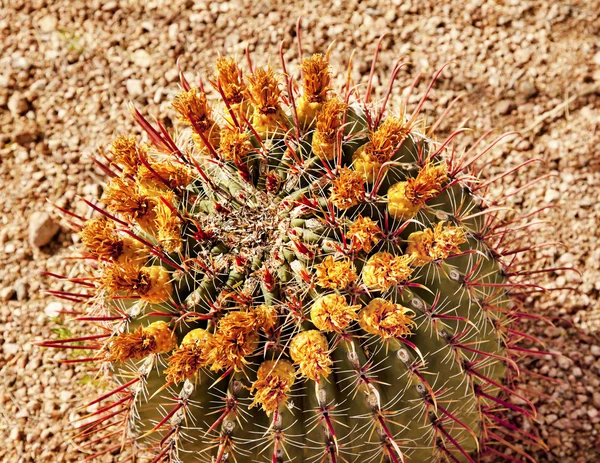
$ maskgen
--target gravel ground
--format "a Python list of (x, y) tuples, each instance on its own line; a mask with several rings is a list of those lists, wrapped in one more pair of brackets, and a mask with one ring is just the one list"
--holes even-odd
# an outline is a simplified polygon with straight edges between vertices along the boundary
[[(325, 9), (322, 2), (211, 2), (184, 0), (109, 1), (87, 0), (0, 0), (0, 35), (3, 49), (0, 59), (0, 433), (0, 460), (7, 462), (47, 462), (81, 461), (81, 456), (69, 440), (68, 424), (85, 398), (96, 394), (96, 384), (78, 368), (54, 364), (66, 354), (35, 347), (33, 343), (52, 336), (57, 329), (77, 329), (66, 320), (61, 326), (53, 316), (62, 306), (43, 294), (43, 289), (56, 283), (40, 274), (44, 271), (67, 272), (74, 264), (67, 260), (77, 239), (53, 211), (49, 202), (85, 213), (81, 198), (96, 199), (102, 191), (89, 155), (108, 145), (115, 134), (128, 131), (139, 134), (127, 112), (128, 101), (163, 119), (177, 84), (176, 60), (180, 55), (192, 81), (211, 66), (218, 53), (242, 55), (247, 45), (257, 61), (278, 63), (278, 44), (283, 39), (289, 63), (296, 59), (295, 22), (303, 14), (303, 51), (322, 51), (335, 39), (332, 64), (342, 70), (352, 49), (356, 49), (354, 76), (357, 80), (367, 74), (377, 37), (386, 32), (375, 84), (384, 83), (395, 60), (403, 55), (412, 63), (401, 72), (393, 99), (398, 102), (401, 90), (419, 71), (428, 76), (447, 61), (454, 61), (437, 84), (425, 109), (431, 117), (441, 113), (449, 101), (464, 92), (461, 102), (440, 130), (444, 134), (468, 117), (475, 137), (488, 128), (521, 131), (523, 135), (495, 150), (485, 176), (490, 177), (529, 158), (542, 159), (518, 175), (510, 175), (495, 184), (491, 194), (513, 191), (533, 179), (550, 174), (524, 193), (513, 196), (505, 203), (526, 211), (546, 202), (560, 208), (548, 209), (535, 241), (562, 241), (567, 247), (552, 245), (529, 253), (551, 266), (577, 267), (581, 272), (546, 273), (544, 281), (551, 289), (566, 286), (575, 290), (548, 292), (529, 299), (531, 310), (554, 318), (555, 326), (531, 323), (524, 327), (565, 357), (542, 357), (527, 361), (531, 370), (562, 380), (561, 387), (524, 375), (522, 387), (547, 394), (536, 399), (540, 412), (539, 423), (515, 418), (516, 424), (545, 438), (551, 450), (533, 455), (540, 462), (582, 463), (600, 461), (600, 250), (597, 245), (600, 234), (600, 44), (600, 7), (597, 1), (482, 0), (439, 2), (434, 0), (392, 1), (336, 1)], [(108, 454), (101, 461), (114, 461)]]

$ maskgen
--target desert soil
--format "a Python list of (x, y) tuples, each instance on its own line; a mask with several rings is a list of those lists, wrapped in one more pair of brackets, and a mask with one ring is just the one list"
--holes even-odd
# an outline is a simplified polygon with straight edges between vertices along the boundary
[[(67, 317), (56, 317), (57, 310), (73, 308), (46, 295), (43, 290), (58, 284), (41, 272), (69, 273), (76, 264), (68, 260), (78, 239), (51, 204), (88, 214), (82, 199), (97, 200), (102, 193), (102, 176), (89, 157), (107, 147), (116, 133), (140, 133), (128, 113), (129, 101), (148, 114), (168, 122), (170, 100), (178, 90), (176, 63), (178, 56), (191, 82), (210, 71), (218, 54), (242, 56), (247, 46), (258, 63), (278, 65), (279, 44), (283, 40), (286, 60), (296, 69), (295, 22), (302, 15), (303, 52), (322, 52), (334, 40), (331, 62), (336, 73), (341, 76), (351, 51), (355, 49), (353, 79), (364, 82), (378, 37), (385, 34), (374, 83), (383, 86), (396, 59), (403, 57), (410, 62), (399, 74), (391, 102), (399, 102), (402, 91), (419, 72), (428, 77), (444, 64), (453, 61), (434, 88), (424, 110), (432, 121), (459, 93), (464, 95), (439, 131), (440, 138), (465, 121), (474, 131), (466, 135), (466, 142), (493, 128), (497, 134), (514, 130), (522, 132), (491, 152), (483, 177), (489, 178), (534, 157), (541, 160), (492, 184), (491, 196), (513, 192), (537, 177), (540, 181), (502, 203), (525, 212), (550, 204), (533, 238), (537, 244), (563, 242), (537, 248), (528, 254), (550, 267), (575, 267), (581, 272), (560, 271), (543, 274), (538, 280), (550, 289), (570, 287), (531, 296), (527, 301), (528, 310), (552, 318), (554, 326), (531, 321), (522, 328), (541, 339), (551, 352), (561, 352), (564, 357), (535, 357), (525, 362), (531, 370), (563, 381), (560, 386), (525, 375), (521, 387), (546, 394), (534, 398), (540, 414), (537, 421), (514, 418), (514, 424), (542, 437), (550, 448), (531, 455), (540, 462), (583, 463), (600, 461), (600, 246), (600, 40), (600, 4), (595, 0), (565, 0), (558, 2), (534, 0), (484, 0), (452, 1), (420, 0), (307, 2), (152, 0), (1, 0), (0, 19), (0, 398), (0, 459), (5, 462), (49, 462), (82, 461), (82, 455), (70, 439), (69, 421), (80, 415), (79, 405), (99, 392), (83, 368), (56, 364), (66, 353), (38, 348), (35, 343), (56, 335), (57, 330), (79, 330)], [(108, 454), (97, 461), (116, 461), (118, 457)], [(412, 101), (426, 89), (422, 80)]]

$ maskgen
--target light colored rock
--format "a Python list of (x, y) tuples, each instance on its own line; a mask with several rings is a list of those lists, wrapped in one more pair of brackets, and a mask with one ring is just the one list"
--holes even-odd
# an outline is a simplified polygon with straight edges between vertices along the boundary
[(57, 301), (52, 301), (54, 302), (50, 302), (45, 308), (44, 311), (47, 317), (51, 318), (59, 316), (61, 311), (63, 310), (63, 305), (62, 303)]
[(516, 64), (521, 65), (523, 65), (529, 62), (531, 58), (531, 51), (527, 49), (523, 49), (521, 48), (515, 52), (514, 56)]
[(533, 98), (534, 97), (538, 94), (538, 90), (534, 82), (530, 80), (524, 80), (519, 87), (519, 89), (520, 93), (527, 99)]
[(6, 355), (14, 355), (18, 353), (20, 349), (19, 345), (15, 343), (3, 343), (2, 348), (5, 356)]
[(68, 402), (73, 396), (73, 391), (71, 390), (64, 390), (60, 392), (59, 396), (61, 401), (64, 402)]
[(496, 109), (499, 115), (506, 115), (510, 113), (516, 109), (516, 105), (514, 101), (510, 100), (502, 100), (497, 103)]
[(88, 183), (83, 189), (84, 196), (85, 195), (94, 198), (99, 198), (102, 194), (103, 190), (101, 185), (93, 183)]
[(38, 27), (44, 32), (51, 32), (55, 30), (57, 26), (58, 22), (57, 18), (53, 16), (49, 15), (40, 19), (38, 23)]
[(8, 439), (13, 442), (19, 441), (23, 440), (23, 436), (24, 434), (21, 428), (17, 426), (13, 426), (11, 430)]
[(26, 97), (20, 92), (16, 91), (9, 97), (7, 105), (11, 113), (15, 117), (21, 116), (29, 110), (30, 106), (28, 101)]
[(38, 248), (47, 245), (57, 233), (59, 230), (59, 224), (54, 221), (47, 212), (34, 212), (29, 219), (29, 243), (33, 246)]
[(10, 286), (3, 288), (0, 292), (0, 300), (4, 301), (8, 301), (13, 298), (16, 292), (14, 288)]
[(142, 81), (138, 79), (128, 79), (126, 82), (126, 87), (127, 91), (132, 98), (135, 98), (140, 96), (144, 94), (143, 88)]
[(555, 201), (559, 199), (561, 195), (559, 191), (552, 189), (547, 189), (544, 196), (544, 202), (546, 203), (550, 203)]
[(23, 279), (17, 281), (15, 285), (16, 297), (18, 301), (23, 301), (27, 299), (29, 292), (29, 282)]
[(101, 9), (104, 11), (112, 13), (116, 11), (119, 9), (119, 5), (117, 1), (109, 1), (103, 4)]
[(135, 51), (132, 57), (132, 61), (138, 66), (145, 68), (150, 68), (154, 61), (152, 57), (145, 49), (140, 49)]
[(179, 75), (178, 71), (176, 67), (175, 67), (168, 69), (165, 74), (165, 79), (170, 83), (176, 81)]

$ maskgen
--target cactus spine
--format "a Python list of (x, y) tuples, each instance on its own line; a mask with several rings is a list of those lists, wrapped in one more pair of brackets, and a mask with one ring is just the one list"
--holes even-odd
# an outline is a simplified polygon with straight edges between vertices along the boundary
[[(495, 211), (478, 197), (484, 187), (473, 174), (474, 149), (458, 154), (451, 148), (453, 136), (445, 142), (436, 141), (420, 115), (425, 96), (411, 114), (385, 115), (385, 103), (370, 103), (370, 88), (361, 96), (349, 81), (341, 95), (332, 90), (328, 56), (318, 54), (301, 60), (302, 84), (269, 68), (252, 68), (245, 75), (233, 59), (220, 58), (210, 82), (220, 99), (210, 104), (204, 89), (191, 88), (186, 79), (172, 106), (185, 129), (176, 142), (162, 125), (154, 127), (135, 109), (132, 114), (151, 140), (140, 146), (132, 136), (119, 136), (112, 145), (108, 162), (97, 161), (108, 177), (102, 207), (95, 206), (95, 217), (79, 224), (85, 257), (93, 264), (94, 278), (82, 281), (86, 294), (62, 296), (84, 301), (80, 319), (97, 327), (97, 333), (75, 340), (96, 351), (87, 361), (98, 361), (117, 386), (92, 403), (99, 407), (79, 435), (122, 436), (124, 453), (142, 451), (149, 461), (216, 462), (473, 462), (478, 452), (497, 453), (498, 445), (510, 445), (496, 428), (505, 423), (495, 412), (506, 407), (533, 417), (535, 408), (502, 380), (518, 368), (509, 325), (518, 315), (518, 288), (508, 277), (502, 254), (491, 249), (493, 232), (503, 227)], [(45, 346), (69, 348), (69, 341), (45, 342)], [(506, 396), (521, 398), (521, 405), (513, 405)]]

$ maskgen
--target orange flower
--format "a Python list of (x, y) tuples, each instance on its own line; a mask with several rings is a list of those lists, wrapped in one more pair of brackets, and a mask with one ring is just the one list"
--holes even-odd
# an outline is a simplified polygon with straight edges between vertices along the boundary
[(314, 302), (310, 313), (313, 324), (320, 330), (324, 331), (341, 333), (345, 331), (352, 322), (357, 319), (356, 311), (361, 308), (359, 305), (349, 306), (345, 297), (337, 294), (330, 294), (319, 298)]
[(384, 339), (404, 337), (412, 334), (411, 329), (417, 326), (413, 320), (414, 312), (398, 304), (393, 303), (381, 298), (375, 298), (365, 307), (358, 313), (358, 322), (362, 329), (368, 333), (381, 336)]
[(408, 246), (406, 252), (414, 257), (413, 265), (420, 266), (424, 265), (435, 260), (446, 259), (449, 255), (460, 252), (459, 246), (466, 241), (465, 235), (463, 229), (451, 225), (445, 226), (443, 222), (439, 222), (433, 229), (427, 229), (423, 231), (411, 233), (408, 239)]
[(420, 171), (416, 178), (410, 178), (406, 181), (397, 183), (391, 186), (388, 192), (388, 212), (395, 218), (399, 220), (407, 220), (413, 218), (423, 206), (425, 202), (437, 196), (442, 189), (442, 185), (446, 182), (448, 178), (446, 165), (442, 164), (435, 166), (428, 162)]
[(123, 175), (131, 175), (135, 174), (139, 166), (142, 164), (141, 159), (147, 157), (147, 149), (144, 147), (138, 147), (136, 141), (135, 136), (129, 136), (122, 134), (117, 137), (113, 142), (109, 150), (110, 153), (113, 157), (112, 162), (120, 165), (123, 169)]
[(356, 251), (364, 251), (369, 253), (375, 245), (379, 242), (380, 238), (383, 234), (377, 223), (368, 217), (359, 216), (350, 226), (346, 235), (347, 239), (351, 241), (353, 249)]
[(402, 142), (409, 135), (411, 127), (406, 124), (402, 118), (388, 117), (377, 129), (369, 134), (369, 141), (357, 149), (353, 155), (353, 166), (356, 171), (361, 173), (369, 183), (373, 182), (376, 178), (383, 164), (391, 160)]
[(287, 393), (291, 388), (295, 381), (295, 368), (288, 360), (267, 360), (262, 363), (258, 369), (257, 374), (257, 379), (253, 384), (251, 390), (254, 394), (254, 399), (249, 408), (253, 407), (260, 404), (265, 412), (270, 415), (280, 407), (280, 405), (287, 401)]
[(190, 331), (186, 335), (179, 346), (168, 360), (168, 367), (165, 371), (166, 381), (172, 381), (176, 384), (194, 376), (200, 368), (204, 367), (208, 364), (210, 351), (213, 349), (213, 344), (214, 338), (212, 334), (204, 329), (199, 328)]
[(327, 338), (320, 332), (316, 330), (302, 331), (291, 340), (289, 348), (291, 359), (298, 365), (300, 373), (304, 376), (314, 380), (318, 381), (321, 376), (327, 377), (331, 372), (331, 367), (333, 363), (329, 356)]
[(315, 155), (322, 159), (333, 160), (337, 153), (337, 143), (338, 131), (340, 130), (342, 122), (342, 117), (347, 106), (346, 104), (336, 97), (332, 97), (323, 103), (316, 117), (316, 128), (312, 140), (312, 149)]
[(395, 256), (387, 252), (379, 252), (369, 258), (362, 271), (362, 276), (364, 284), (370, 289), (384, 291), (409, 279), (413, 271), (410, 265), (413, 259), (411, 255)]
[(360, 174), (348, 168), (344, 167), (341, 170), (337, 178), (332, 180), (332, 189), (330, 197), (331, 201), (340, 209), (348, 209), (360, 203), (364, 198), (364, 186), (365, 180)]
[(123, 362), (131, 359), (138, 360), (143, 358), (151, 354), (159, 354), (168, 352), (174, 349), (177, 344), (177, 338), (166, 322), (162, 321), (157, 321), (146, 327), (139, 326), (137, 330), (132, 333), (123, 333), (116, 336), (111, 339), (108, 344), (109, 356), (109, 360)]
[(101, 277), (101, 284), (109, 293), (114, 294), (121, 292), (133, 296), (138, 296), (143, 300), (150, 303), (161, 303), (169, 300), (173, 289), (169, 273), (165, 268), (158, 266), (140, 267), (130, 260), (120, 263), (116, 263), (105, 267), (103, 275)]
[(353, 265), (349, 260), (337, 261), (336, 262), (332, 256), (327, 256), (324, 261), (315, 266), (316, 272), (316, 280), (318, 285), (324, 288), (339, 289), (344, 289), (351, 285), (358, 277), (355, 272)]

